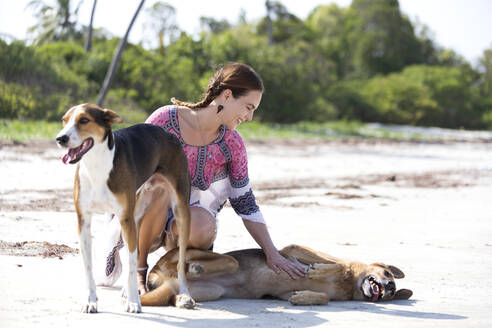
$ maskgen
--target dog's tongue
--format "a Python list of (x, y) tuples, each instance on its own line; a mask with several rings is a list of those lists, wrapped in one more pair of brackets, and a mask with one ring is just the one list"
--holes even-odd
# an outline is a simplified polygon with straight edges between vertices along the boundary
[(379, 296), (379, 286), (376, 284), (375, 283), (372, 287), (373, 296), (372, 297), (371, 301), (376, 302), (378, 300)]
[(69, 149), (67, 153), (62, 157), (62, 162), (65, 164), (67, 164), (74, 159), (75, 159), (76, 152), (75, 150), (79, 148), (81, 147), (79, 147), (75, 149)]
[(91, 140), (89, 139), (85, 141), (78, 147), (69, 149), (67, 153), (62, 157), (62, 161), (64, 164), (68, 164), (72, 161), (76, 159), (79, 154), (84, 152), (91, 144)]

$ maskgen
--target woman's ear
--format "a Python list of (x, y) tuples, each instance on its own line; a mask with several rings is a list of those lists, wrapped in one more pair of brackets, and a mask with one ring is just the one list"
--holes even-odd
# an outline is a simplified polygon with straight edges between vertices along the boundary
[(229, 89), (225, 89), (222, 94), (223, 94), (224, 98), (225, 102), (226, 101), (230, 98), (232, 97), (232, 91)]

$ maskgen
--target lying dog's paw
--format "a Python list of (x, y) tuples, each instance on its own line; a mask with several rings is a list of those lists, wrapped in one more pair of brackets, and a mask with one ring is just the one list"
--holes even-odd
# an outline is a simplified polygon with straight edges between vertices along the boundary
[(188, 267), (188, 272), (187, 270), (188, 275), (190, 278), (194, 278), (199, 277), (202, 272), (204, 272), (204, 270), (203, 266), (197, 263), (190, 263)]
[(181, 308), (191, 309), (195, 307), (195, 302), (189, 295), (183, 294), (178, 294), (180, 295), (176, 295), (176, 299), (175, 304), (176, 307)]
[(309, 279), (313, 279), (320, 278), (321, 271), (319, 269), (319, 264), (315, 263), (308, 266), (306, 270), (306, 277)]
[(306, 270), (306, 277), (309, 279), (324, 279), (334, 274), (340, 270), (342, 265), (336, 264), (314, 263), (309, 266)]
[(292, 296), (288, 299), (289, 302), (294, 305), (323, 305), (329, 303), (329, 298), (327, 294), (310, 291), (296, 291), (298, 292), (293, 292)]

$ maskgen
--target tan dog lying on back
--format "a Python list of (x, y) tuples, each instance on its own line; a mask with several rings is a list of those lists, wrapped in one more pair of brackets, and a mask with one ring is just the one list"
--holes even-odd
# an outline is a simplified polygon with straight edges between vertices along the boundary
[[(357, 300), (362, 301), (384, 301), (394, 299), (409, 299), (413, 291), (406, 289), (397, 290), (394, 279), (404, 278), (403, 272), (394, 266), (377, 263), (369, 265), (358, 262), (342, 260), (302, 246), (291, 245), (280, 251), (282, 255), (305, 266), (306, 277), (293, 280), (286, 273), (276, 274), (267, 266), (264, 253), (259, 249), (250, 249), (221, 254), (206, 251), (189, 249), (186, 256), (188, 284), (192, 298), (198, 301), (212, 301), (222, 297), (255, 299), (271, 297), (287, 300), (296, 305), (308, 305), (327, 304), (330, 300), (335, 301)], [(165, 305), (174, 304), (179, 285), (176, 278), (177, 253), (174, 249), (161, 258), (149, 274), (148, 281), (150, 292), (140, 297), (143, 305)]]

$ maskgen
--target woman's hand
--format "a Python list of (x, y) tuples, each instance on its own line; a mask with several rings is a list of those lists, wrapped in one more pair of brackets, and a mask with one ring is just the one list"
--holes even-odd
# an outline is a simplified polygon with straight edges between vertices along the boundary
[(272, 254), (267, 255), (267, 259), (266, 263), (275, 273), (280, 274), (281, 270), (285, 272), (294, 280), (298, 278), (301, 278), (305, 276), (305, 271), (304, 267), (287, 259), (280, 254), (276, 249)]
[(266, 255), (267, 264), (274, 272), (278, 274), (282, 271), (286, 272), (293, 280), (305, 276), (305, 270), (302, 265), (291, 261), (282, 256), (275, 247), (271, 239), (266, 226), (264, 223), (255, 222), (244, 219), (243, 220), (244, 225), (255, 240), (262, 248)]

